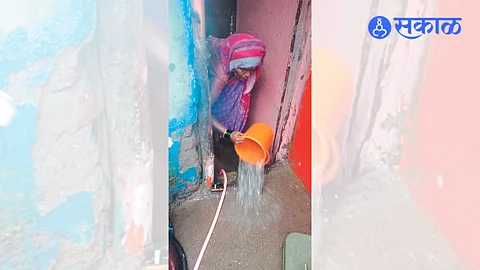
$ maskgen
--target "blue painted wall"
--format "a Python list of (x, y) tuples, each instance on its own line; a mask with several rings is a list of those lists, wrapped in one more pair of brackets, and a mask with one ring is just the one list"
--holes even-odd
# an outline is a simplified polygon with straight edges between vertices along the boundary
[[(33, 158), (32, 149), (41, 131), (37, 130), (39, 115), (39, 103), (35, 97), (39, 95), (33, 90), (42, 87), (51, 75), (56, 57), (61, 50), (70, 46), (78, 46), (95, 29), (94, 0), (84, 0), (82, 1), (57, 1), (54, 8), (44, 7), (42, 21), (37, 20), (35, 6), (32, 1), (31, 10), (16, 10), (10, 13), (23, 19), (7, 22), (8, 18), (1, 18), (0, 27), (0, 53), (0, 91), (5, 91), (16, 99), (17, 114), (9, 126), (0, 128), (0, 269), (45, 269), (56, 258), (65, 242), (75, 245), (84, 245), (93, 242), (93, 230), (95, 226), (93, 203), (94, 192), (86, 190), (68, 191), (63, 201), (48, 209), (41, 209), (38, 202), (49, 196), (59, 196), (59, 193), (47, 193), (46, 185), (39, 185), (35, 172), (40, 169)], [(21, 25), (12, 29), (8, 23), (17, 22)], [(33, 16), (25, 18), (24, 11), (28, 11)], [(52, 9), (51, 14), (44, 15)], [(53, 185), (51, 190), (55, 190)]]
[[(0, 11), (0, 89), (14, 99), (17, 113), (9, 125), (0, 129), (0, 270), (85, 269), (138, 269), (143, 246), (150, 244), (152, 227), (152, 164), (153, 154), (150, 141), (150, 125), (145, 96), (147, 67), (142, 42), (131, 42), (142, 39), (141, 5), (137, 1), (53, 0), (42, 0), (3, 1)], [(145, 234), (136, 234), (134, 228), (141, 228)]]
[[(45, 1), (23, 0), (5, 3), (0, 10), (0, 89), (14, 99), (17, 113), (9, 126), (0, 127), (0, 269), (28, 270), (57, 269), (138, 269), (144, 246), (150, 244), (152, 228), (152, 158), (150, 124), (145, 96), (147, 63), (141, 41), (142, 13), (138, 1), (52, 0)], [(190, 136), (196, 118), (191, 77), (191, 53), (184, 42), (191, 39), (179, 36), (175, 43), (181, 45), (174, 56), (178, 69), (171, 68), (179, 90), (174, 101), (170, 135), (176, 142), (178, 160), (173, 160), (176, 175), (195, 182), (198, 165), (188, 165), (196, 159), (185, 158), (195, 156), (195, 136)], [(142, 228), (145, 234), (137, 235), (135, 228)], [(189, 10), (178, 7), (178, 11)]]
[(173, 143), (169, 150), (169, 177), (170, 181), (169, 192), (170, 202), (174, 201), (178, 196), (185, 196), (198, 187), (198, 182), (200, 178), (201, 168), (200, 161), (197, 149), (198, 141), (196, 121), (198, 116), (199, 88), (195, 80), (194, 61), (194, 42), (191, 18), (191, 8), (189, 0), (182, 0), (178, 1), (169, 1), (169, 63), (169, 137), (172, 139)]

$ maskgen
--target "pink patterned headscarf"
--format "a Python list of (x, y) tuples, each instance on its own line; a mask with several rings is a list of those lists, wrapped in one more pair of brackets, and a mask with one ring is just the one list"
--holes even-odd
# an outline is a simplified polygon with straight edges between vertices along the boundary
[(229, 129), (235, 131), (242, 131), (246, 122), (248, 115), (250, 103), (250, 97), (251, 91), (260, 76), (261, 69), (266, 52), (266, 47), (259, 39), (251, 35), (239, 33), (230, 36), (225, 39), (220, 39), (212, 37), (210, 39), (215, 57), (220, 61), (223, 75), (225, 75), (233, 71), (237, 68), (250, 69), (255, 69), (255, 71), (246, 81), (242, 81), (233, 77), (222, 90), (212, 107), (212, 113), (216, 119)]

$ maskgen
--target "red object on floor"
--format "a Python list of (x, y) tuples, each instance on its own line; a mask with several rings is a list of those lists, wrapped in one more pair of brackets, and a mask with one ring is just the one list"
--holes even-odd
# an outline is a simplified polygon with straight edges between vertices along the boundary
[(312, 114), (311, 99), (312, 95), (311, 88), (311, 72), (310, 72), (307, 80), (306, 85), (301, 102), (293, 139), (290, 146), (288, 159), (292, 169), (302, 182), (311, 195), (312, 161), (312, 145), (311, 141), (312, 133)]
[(433, 40), (426, 66), (426, 72), (423, 80), (419, 102), (418, 114), (408, 119), (407, 126), (413, 130), (414, 137), (405, 137), (404, 157), (401, 166), (402, 170), (409, 169), (415, 173), (416, 177), (406, 177), (414, 199), (442, 231), (464, 264), (473, 270), (480, 269), (480, 197), (480, 124), (480, 101), (479, 74), (480, 52), (477, 32), (480, 18), (476, 13), (480, 8), (480, 2), (476, 0), (461, 1), (439, 0), (440, 10), (436, 17), (462, 17), (462, 32), (458, 35), (431, 35)]

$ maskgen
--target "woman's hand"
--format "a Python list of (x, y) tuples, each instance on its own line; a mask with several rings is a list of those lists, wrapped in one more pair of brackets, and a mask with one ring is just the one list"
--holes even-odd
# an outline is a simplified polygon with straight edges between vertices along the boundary
[(230, 139), (233, 143), (238, 144), (240, 144), (244, 142), (245, 140), (246, 139), (242, 137), (245, 135), (239, 132), (235, 131), (230, 135)]

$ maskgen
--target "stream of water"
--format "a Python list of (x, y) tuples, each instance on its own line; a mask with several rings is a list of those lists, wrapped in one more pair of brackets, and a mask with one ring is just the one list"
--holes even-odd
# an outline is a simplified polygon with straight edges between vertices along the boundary
[(263, 228), (267, 227), (273, 223), (280, 221), (282, 212), (282, 208), (281, 201), (272, 194), (269, 190), (264, 187), (265, 179), (264, 164), (259, 164), (255, 165), (241, 161), (240, 162), (238, 172), (238, 189), (236, 198), (237, 200), (237, 211), (242, 218), (242, 222), (246, 225), (248, 229), (259, 228)]

